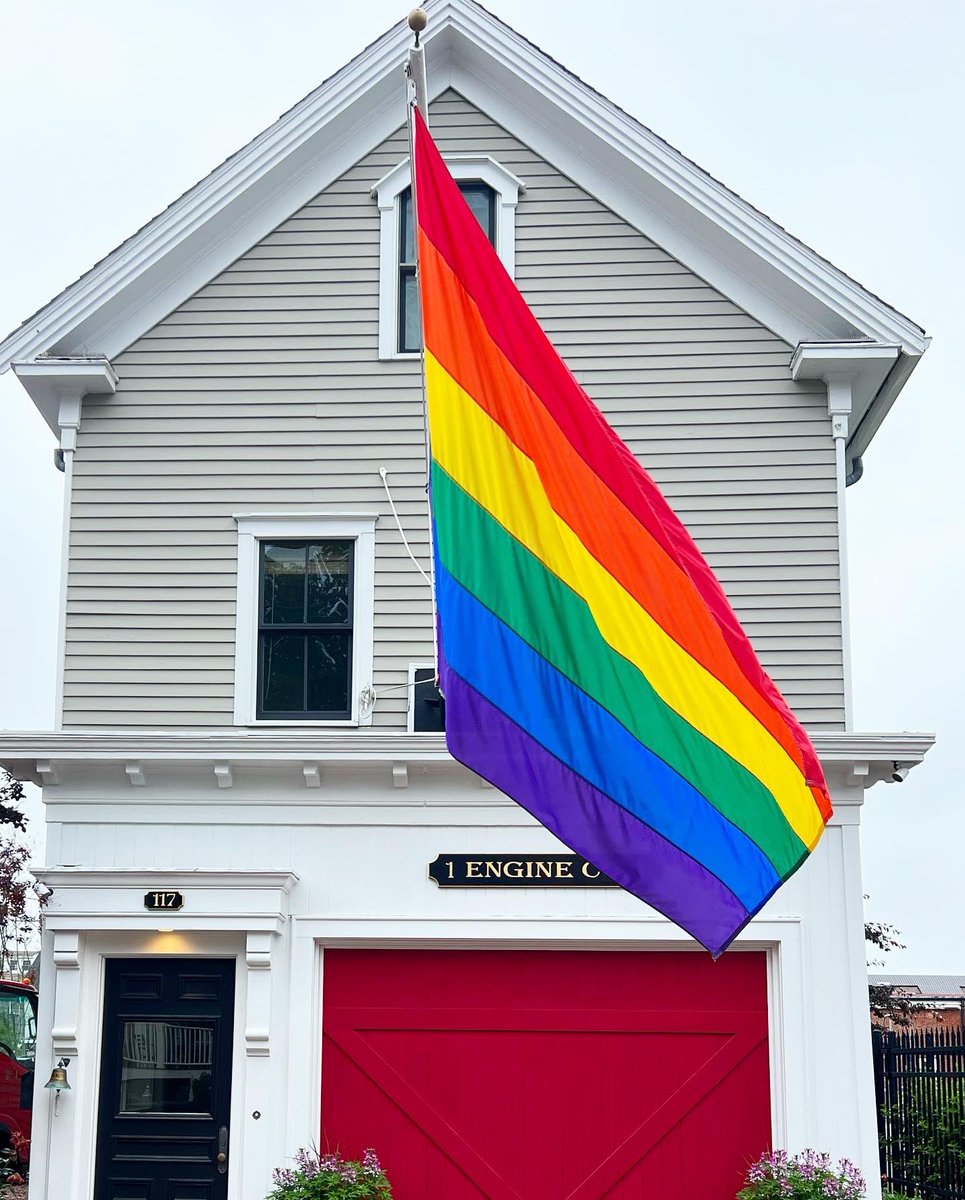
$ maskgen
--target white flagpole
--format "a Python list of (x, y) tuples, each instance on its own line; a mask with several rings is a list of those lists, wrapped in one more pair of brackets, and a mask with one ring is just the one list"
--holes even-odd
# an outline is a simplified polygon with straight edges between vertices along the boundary
[[(427, 25), (427, 15), (423, 9), (417, 7), (408, 15), (408, 23), (415, 36), (414, 46), (410, 49), (406, 67), (407, 83), (407, 117), (411, 182), (411, 206), (413, 225), (416, 281), (420, 284), (419, 231), (416, 181), (415, 142), (415, 109), (419, 110), (428, 128), (428, 100), (424, 49), (420, 43), (420, 35)], [(429, 425), (425, 362), (424, 315), (423, 318), (423, 338), (420, 352), (422, 379), (423, 412), (427, 481), (426, 489), (428, 512), (429, 574), (432, 629), (434, 681), (439, 688), (438, 626), (434, 562), (434, 540), (430, 477), (431, 467), (431, 443)], [(422, 314), (421, 291), (420, 292), (420, 314)]]

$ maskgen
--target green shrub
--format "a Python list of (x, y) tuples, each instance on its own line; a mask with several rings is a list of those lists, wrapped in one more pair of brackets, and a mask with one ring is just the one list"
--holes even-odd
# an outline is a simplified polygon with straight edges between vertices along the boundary
[[(891, 1152), (893, 1174), (898, 1175), (910, 1196), (927, 1195), (936, 1187), (947, 1186), (948, 1177), (956, 1178), (965, 1171), (965, 1092), (959, 1087), (952, 1091), (941, 1079), (919, 1078), (913, 1081), (904, 1093), (901, 1105), (884, 1110), (892, 1129), (891, 1138), (881, 1139)], [(901, 1193), (895, 1193), (902, 1200), (906, 1200)]]
[(343, 1160), (337, 1152), (321, 1155), (313, 1149), (300, 1149), (296, 1155), (294, 1168), (280, 1168), (275, 1170), (273, 1177), (274, 1189), (266, 1200), (391, 1200), (391, 1187), (374, 1150), (366, 1149), (361, 1160)]

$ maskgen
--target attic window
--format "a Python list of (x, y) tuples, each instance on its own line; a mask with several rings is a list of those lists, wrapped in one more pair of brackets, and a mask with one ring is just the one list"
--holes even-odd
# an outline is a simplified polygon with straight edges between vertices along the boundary
[[(401, 193), (399, 199), (399, 230), (398, 353), (419, 352), (422, 344), (419, 297), (415, 271), (415, 238), (412, 199), (411, 185)], [(496, 229), (495, 224), (496, 196), (492, 187), (480, 181), (471, 180), (459, 183), (460, 191), (491, 243), (495, 244)]]
[[(384, 359), (409, 358), (417, 356), (420, 350), (419, 324), (414, 275), (414, 246), (406, 231), (411, 231), (411, 173), (407, 158), (372, 187), (380, 212), (379, 358)], [(510, 274), (515, 274), (515, 212), (520, 193), (525, 186), (519, 179), (489, 156), (479, 155), (446, 155), (446, 163), (484, 228)]]

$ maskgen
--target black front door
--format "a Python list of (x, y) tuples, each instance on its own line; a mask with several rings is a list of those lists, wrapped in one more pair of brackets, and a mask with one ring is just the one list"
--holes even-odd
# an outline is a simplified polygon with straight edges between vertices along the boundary
[(233, 960), (145, 958), (107, 960), (99, 1111), (95, 1200), (224, 1200), (227, 1194), (232, 1037), (235, 964)]

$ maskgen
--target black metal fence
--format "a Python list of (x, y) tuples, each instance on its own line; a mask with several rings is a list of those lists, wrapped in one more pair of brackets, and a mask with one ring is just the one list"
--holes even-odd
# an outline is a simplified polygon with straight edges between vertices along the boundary
[(899, 1193), (928, 1200), (965, 1200), (965, 1039), (962, 1029), (892, 1030), (873, 1029), (873, 1040), (881, 1170), (884, 1183)]

